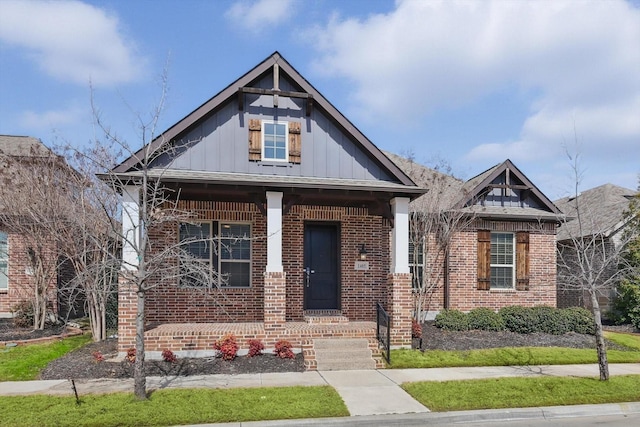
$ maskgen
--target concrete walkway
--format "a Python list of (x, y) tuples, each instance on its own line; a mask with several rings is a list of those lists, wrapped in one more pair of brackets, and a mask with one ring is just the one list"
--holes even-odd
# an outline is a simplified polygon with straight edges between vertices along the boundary
[[(426, 413), (428, 409), (411, 398), (399, 385), (405, 382), (428, 381), (437, 381), (510, 377), (553, 376), (597, 377), (599, 373), (597, 364), (583, 365), (447, 368), (382, 370), (299, 372), (229, 375), (216, 375), (181, 377), (148, 377), (147, 382), (148, 389), (181, 388), (225, 388), (250, 387), (307, 386), (330, 385), (340, 394), (352, 416), (366, 416), (392, 414)], [(40, 381), (0, 382), (0, 396), (39, 394), (71, 395), (73, 391), (70, 380), (48, 380)], [(79, 394), (119, 392), (130, 392), (133, 388), (133, 380), (99, 379), (95, 380), (76, 380), (75, 384)], [(609, 368), (611, 376), (633, 374), (640, 375), (640, 363), (633, 364), (610, 364)]]

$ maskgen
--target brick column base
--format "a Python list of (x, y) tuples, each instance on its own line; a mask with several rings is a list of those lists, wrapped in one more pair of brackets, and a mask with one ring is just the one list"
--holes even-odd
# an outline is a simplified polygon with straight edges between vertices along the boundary
[(127, 349), (135, 347), (136, 325), (137, 297), (133, 285), (120, 276), (118, 282), (118, 352), (126, 352)]
[(269, 331), (284, 329), (286, 320), (286, 273), (282, 272), (264, 272), (264, 326), (268, 336)]
[(412, 299), (412, 282), (410, 273), (396, 273), (388, 275), (388, 282), (390, 289), (389, 309), (391, 318), (391, 346), (394, 348), (411, 348), (412, 340), (411, 332), (413, 300)]

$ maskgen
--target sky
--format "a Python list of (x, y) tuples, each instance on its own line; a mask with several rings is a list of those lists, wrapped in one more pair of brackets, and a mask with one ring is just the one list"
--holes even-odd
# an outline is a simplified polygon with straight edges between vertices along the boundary
[(146, 123), (161, 99), (163, 75), (167, 83), (166, 101), (157, 128), (164, 131), (277, 50), (292, 65), (379, 148), (412, 157), (422, 164), (446, 163), (459, 178), (468, 179), (509, 158), (551, 200), (573, 194), (576, 180), (573, 166), (577, 155), (580, 191), (607, 183), (637, 189), (640, 171), (640, 0), (545, 1), (311, 0), (154, 0), (56, 1), (0, 0), (0, 134), (34, 136), (50, 146), (67, 142), (82, 146), (97, 137), (91, 98), (101, 120), (134, 148), (141, 147), (140, 119)]

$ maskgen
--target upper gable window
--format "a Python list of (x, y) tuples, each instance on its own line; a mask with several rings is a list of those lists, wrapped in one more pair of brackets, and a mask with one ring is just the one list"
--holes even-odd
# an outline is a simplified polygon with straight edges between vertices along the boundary
[(258, 119), (249, 119), (249, 160), (257, 162), (263, 161), (286, 162), (296, 164), (301, 164), (301, 123), (296, 121), (285, 122), (271, 121), (265, 121)]
[(284, 161), (288, 161), (288, 147), (287, 140), (288, 128), (287, 123), (268, 122), (264, 121), (262, 126), (263, 130), (262, 139), (262, 160)]

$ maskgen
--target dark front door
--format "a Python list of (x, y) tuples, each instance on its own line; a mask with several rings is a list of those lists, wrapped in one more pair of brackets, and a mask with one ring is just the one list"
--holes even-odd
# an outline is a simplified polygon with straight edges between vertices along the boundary
[(305, 229), (304, 252), (305, 270), (304, 274), (305, 298), (305, 308), (310, 310), (333, 309), (340, 309), (339, 304), (338, 231), (338, 225), (312, 224), (306, 224)]

